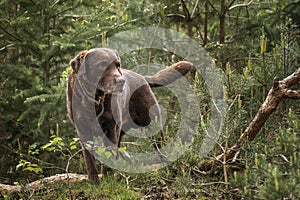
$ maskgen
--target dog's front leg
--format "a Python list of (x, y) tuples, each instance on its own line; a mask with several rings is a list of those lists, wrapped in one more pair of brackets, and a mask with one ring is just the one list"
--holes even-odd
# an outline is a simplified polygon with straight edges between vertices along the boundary
[(112, 97), (112, 102), (111, 107), (112, 105), (112, 110), (113, 118), (115, 122), (114, 132), (113, 137), (114, 137), (112, 142), (117, 152), (118, 157), (119, 155), (118, 149), (120, 146), (121, 138), (124, 133), (122, 130), (123, 122), (123, 118), (122, 120), (123, 115), (123, 111), (125, 106), (124, 98), (124, 94), (122, 93), (117, 93), (119, 94), (114, 94)]
[(110, 124), (107, 130), (106, 136), (107, 138), (104, 143), (106, 147), (113, 147), (111, 148), (115, 149), (119, 146), (118, 145), (120, 134), (120, 129), (119, 129), (117, 124), (115, 123), (108, 123)]
[(98, 175), (98, 171), (96, 167), (95, 161), (95, 157), (85, 148), (84, 144), (82, 144), (82, 149), (85, 162), (88, 175), (88, 180), (92, 183), (98, 183), (99, 181)]

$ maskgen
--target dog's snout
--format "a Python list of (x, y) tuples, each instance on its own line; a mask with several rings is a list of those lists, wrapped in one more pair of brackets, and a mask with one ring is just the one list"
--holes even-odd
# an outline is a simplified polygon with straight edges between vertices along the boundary
[(116, 80), (116, 83), (119, 85), (124, 85), (125, 81), (126, 80), (122, 77), (118, 77)]

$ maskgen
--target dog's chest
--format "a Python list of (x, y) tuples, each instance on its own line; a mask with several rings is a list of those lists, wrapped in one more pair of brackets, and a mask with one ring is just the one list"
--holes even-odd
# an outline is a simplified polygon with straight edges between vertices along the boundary
[[(105, 123), (106, 120), (120, 120), (120, 118), (128, 118), (123, 115), (125, 115), (129, 113), (125, 111), (128, 110), (128, 101), (125, 94), (123, 94), (124, 90), (122, 93), (112, 94), (107, 94), (103, 99), (103, 103), (98, 103), (100, 104), (95, 103), (95, 107), (96, 115), (101, 122)], [(96, 101), (100, 102), (99, 96), (97, 99), (96, 97)]]

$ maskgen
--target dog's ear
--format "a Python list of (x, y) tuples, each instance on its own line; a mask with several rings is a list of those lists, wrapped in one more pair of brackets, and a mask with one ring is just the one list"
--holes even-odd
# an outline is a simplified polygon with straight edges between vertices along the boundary
[(105, 57), (105, 56), (99, 49), (95, 48), (96, 49), (91, 49), (87, 52), (86, 53), (83, 60), (82, 61), (81, 66), (82, 68), (78, 74), (84, 78), (84, 79), (89, 81), (90, 83), (94, 83), (94, 84), (98, 83), (100, 77), (102, 76), (103, 72), (106, 69), (101, 65), (103, 62), (103, 57)]
[(83, 61), (86, 54), (87, 54), (87, 50), (83, 51), (82, 51), (78, 54), (76, 54), (78, 55), (69, 62), (71, 63), (69, 63), (72, 68), (75, 72), (76, 73), (78, 73), (80, 67)]

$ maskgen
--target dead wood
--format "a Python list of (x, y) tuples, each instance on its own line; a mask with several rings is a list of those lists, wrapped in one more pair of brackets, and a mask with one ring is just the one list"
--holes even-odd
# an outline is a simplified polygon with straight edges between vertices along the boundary
[[(63, 181), (71, 183), (78, 182), (83, 182), (88, 181), (88, 177), (87, 175), (72, 173), (68, 173), (70, 174), (58, 174), (48, 177), (29, 183), (25, 185), (11, 185), (1, 184), (0, 182), (0, 193), (3, 194), (7, 194), (24, 191), (33, 190), (37, 190), (45, 188), (55, 184), (58, 182)], [(102, 175), (98, 175), (100, 180), (101, 177), (102, 179)]]
[(295, 72), (281, 81), (280, 82), (278, 78), (274, 78), (273, 86), (268, 93), (267, 97), (263, 103), (260, 107), (256, 115), (252, 121), (249, 125), (244, 131), (236, 143), (230, 148), (225, 152), (200, 164), (199, 168), (201, 171), (210, 172), (214, 167), (215, 163), (220, 162), (225, 162), (232, 159), (238, 153), (244, 142), (248, 141), (252, 141), (257, 135), (271, 114), (275, 111), (279, 104), (281, 100), (285, 98), (300, 99), (300, 90), (296, 90), (288, 89), (292, 86), (300, 83), (300, 67)]

